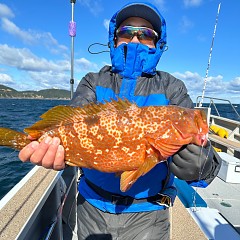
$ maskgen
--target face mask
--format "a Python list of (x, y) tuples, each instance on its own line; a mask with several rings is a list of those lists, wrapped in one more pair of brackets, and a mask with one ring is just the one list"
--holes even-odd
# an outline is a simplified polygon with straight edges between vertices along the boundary
[(159, 48), (150, 48), (144, 44), (138, 43), (124, 43), (113, 49), (111, 49), (112, 71), (119, 73), (124, 76), (128, 77), (141, 76), (143, 73), (153, 75), (156, 73), (156, 67), (161, 56), (162, 52)]

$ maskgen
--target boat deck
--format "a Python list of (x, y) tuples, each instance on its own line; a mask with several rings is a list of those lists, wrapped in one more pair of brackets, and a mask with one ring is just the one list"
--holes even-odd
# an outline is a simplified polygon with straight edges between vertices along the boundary
[[(0, 216), (1, 220), (0, 225), (0, 239), (4, 240), (13, 239), (37, 239), (31, 237), (41, 235), (45, 228), (44, 223), (47, 227), (52, 220), (51, 216), (55, 216), (59, 206), (60, 202), (55, 202), (54, 206), (52, 200), (48, 200), (48, 204), (43, 208), (43, 203), (46, 199), (48, 194), (56, 183), (60, 173), (39, 167), (35, 167), (28, 175), (27, 181), (23, 182), (24, 178), (16, 187), (18, 188), (14, 195), (10, 196), (9, 197), (4, 205), (0, 206)], [(208, 203), (208, 207), (218, 209), (227, 220), (233, 224), (236, 230), (240, 231), (240, 184), (232, 184), (226, 183), (217, 177), (207, 189), (196, 189), (198, 194)], [(201, 229), (197, 223), (196, 218), (192, 217), (193, 214), (190, 208), (186, 208), (180, 200), (179, 198), (176, 198), (174, 205), (170, 210), (171, 222), (171, 240), (180, 240), (184, 239), (189, 240), (193, 240), (216, 239), (206, 237), (206, 232), (203, 233)], [(223, 226), (224, 224), (228, 224), (227, 222), (223, 223), (218, 220), (218, 212), (214, 217), (217, 227)], [(61, 200), (61, 195), (55, 193), (56, 199)], [(52, 211), (52, 213), (47, 220), (46, 215)], [(235, 240), (240, 238), (235, 233)], [(72, 236), (72, 238), (66, 238), (69, 239), (77, 239)], [(52, 238), (51, 239), (61, 239), (63, 238)], [(215, 238), (218, 239), (226, 239), (225, 237), (223, 238)], [(205, 206), (203, 209), (209, 210)], [(195, 216), (199, 217), (199, 212)], [(212, 221), (210, 217), (208, 220)]]
[[(28, 175), (27, 181), (22, 180), (15, 188), (17, 188), (15, 194), (11, 194), (14, 189), (10, 190), (10, 196), (4, 202), (0, 208), (0, 217), (2, 220), (0, 223), (0, 239), (4, 240), (13, 239), (29, 239), (25, 236), (29, 235), (30, 228), (35, 229), (35, 227), (31, 227), (36, 217), (41, 211), (40, 209), (46, 196), (46, 192), (49, 187), (54, 185), (50, 184), (55, 181), (58, 174), (57, 172), (39, 167), (35, 167)], [(177, 198), (174, 205), (170, 210), (171, 228), (171, 239), (176, 240), (188, 239), (191, 240), (202, 240), (207, 239), (199, 227), (180, 200)], [(38, 233), (33, 233), (33, 236), (40, 234), (41, 230), (38, 225)], [(67, 239), (76, 239), (76, 237), (71, 234), (71, 238)], [(37, 220), (36, 225), (42, 221)], [(46, 222), (50, 221), (45, 218)], [(49, 207), (47, 211), (51, 211)], [(29, 221), (32, 223), (27, 223)]]
[(185, 207), (179, 199), (180, 198), (176, 198), (174, 205), (170, 210), (171, 216), (171, 240), (202, 240), (207, 239), (206, 237), (197, 224), (186, 209)]
[(224, 181), (218, 177), (216, 177), (210, 185), (206, 188), (200, 188), (196, 189), (197, 193), (205, 200), (208, 206), (208, 207), (218, 209), (218, 211), (222, 214), (224, 218), (234, 226), (236, 230), (240, 233), (240, 184), (236, 183), (228, 183)]

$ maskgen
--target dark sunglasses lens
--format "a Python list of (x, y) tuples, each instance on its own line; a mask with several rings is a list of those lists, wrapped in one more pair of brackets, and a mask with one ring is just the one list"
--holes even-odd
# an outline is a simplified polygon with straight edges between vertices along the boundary
[(156, 36), (155, 35), (153, 31), (150, 30), (152, 29), (142, 29), (144, 30), (139, 30), (139, 37), (143, 38), (141, 39), (151, 40), (155, 39)]
[(122, 27), (124, 28), (122, 28), (117, 31), (117, 36), (121, 38), (131, 39), (132, 38), (134, 33), (130, 30), (132, 29), (126, 28)]
[(157, 36), (155, 32), (151, 29), (143, 27), (136, 27), (128, 26), (124, 26), (120, 28), (119, 28), (116, 33), (117, 37), (121, 38), (121, 39), (129, 42), (134, 36), (137, 36), (140, 42), (144, 44), (150, 44), (154, 41), (156, 40)]

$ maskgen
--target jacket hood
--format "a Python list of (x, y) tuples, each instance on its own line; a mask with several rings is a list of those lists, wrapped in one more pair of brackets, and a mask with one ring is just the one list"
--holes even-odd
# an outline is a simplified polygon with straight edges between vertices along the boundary
[[(128, 47), (127, 44), (122, 44), (115, 48), (114, 43), (115, 34), (116, 30), (123, 21), (130, 17), (139, 17), (143, 18), (151, 23), (155, 31), (159, 33), (159, 38), (156, 44), (156, 49), (150, 48), (147, 47), (148, 51), (146, 50), (146, 46), (140, 43), (140, 47), (135, 48), (141, 50), (142, 47), (146, 53), (145, 57), (142, 53), (142, 56), (146, 60), (138, 60), (143, 63), (142, 70), (143, 73), (155, 75), (156, 71), (156, 67), (159, 61), (162, 54), (165, 50), (167, 41), (166, 32), (166, 24), (165, 20), (160, 13), (156, 7), (149, 3), (140, 3), (135, 2), (125, 5), (124, 7), (114, 14), (110, 21), (109, 26), (109, 40), (110, 54), (112, 62), (112, 68), (113, 72), (123, 72), (125, 68), (125, 57), (126, 51)], [(136, 52), (137, 56), (139, 54)]]

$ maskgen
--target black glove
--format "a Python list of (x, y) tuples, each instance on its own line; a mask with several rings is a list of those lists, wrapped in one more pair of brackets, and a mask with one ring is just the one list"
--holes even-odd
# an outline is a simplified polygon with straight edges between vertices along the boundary
[(210, 144), (208, 142), (207, 146), (203, 147), (199, 146), (193, 144), (185, 145), (175, 154), (174, 154), (172, 158), (172, 162), (170, 164), (170, 171), (176, 176), (180, 179), (190, 181), (203, 179), (208, 175), (211, 170), (213, 161), (214, 153), (213, 155), (213, 150)]

